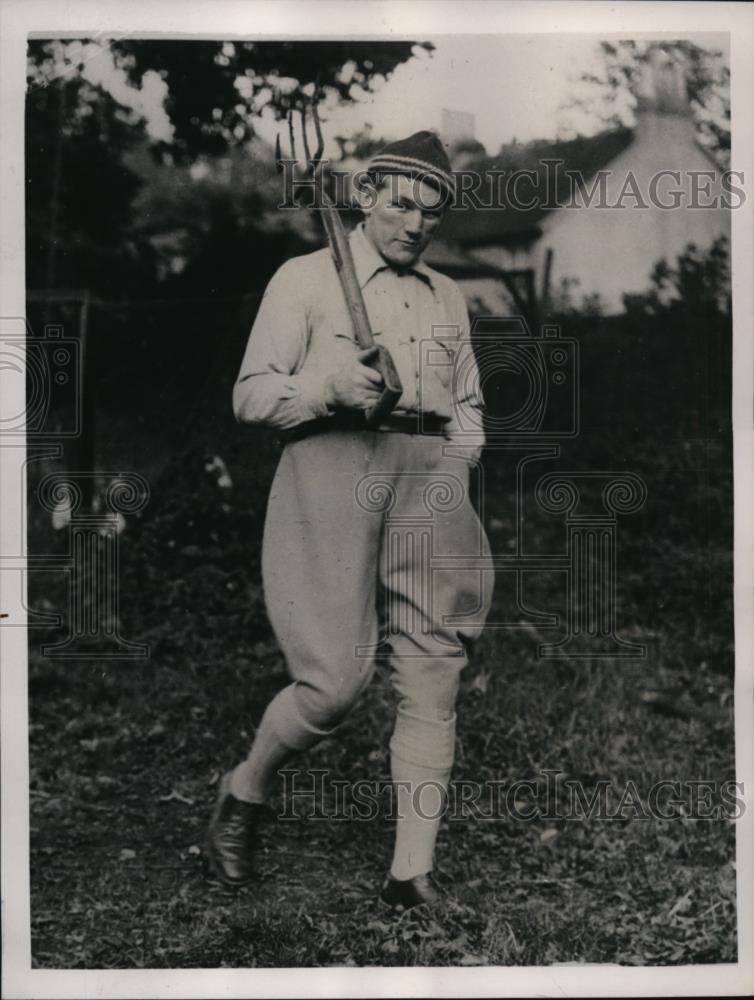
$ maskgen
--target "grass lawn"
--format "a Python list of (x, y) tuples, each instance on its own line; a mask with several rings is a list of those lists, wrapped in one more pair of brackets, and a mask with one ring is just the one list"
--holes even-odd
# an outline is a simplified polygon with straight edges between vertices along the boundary
[[(121, 540), (120, 627), (125, 638), (150, 644), (147, 661), (54, 661), (39, 654), (40, 642), (54, 642), (63, 630), (32, 629), (30, 646), (32, 959), (39, 968), (273, 967), (347, 965), (532, 965), (568, 962), (662, 965), (735, 961), (735, 823), (729, 818), (642, 818), (628, 807), (623, 818), (559, 818), (541, 813), (530, 820), (463, 815), (442, 824), (437, 867), (446, 900), (433, 914), (389, 916), (375, 899), (391, 852), (391, 821), (384, 815), (365, 823), (328, 815), (272, 822), (261, 834), (258, 882), (235, 894), (207, 880), (201, 851), (219, 774), (243, 756), (268, 699), (287, 679), (266, 619), (259, 579), (260, 530), (276, 452), (266, 437), (233, 427), (225, 438), (198, 437), (153, 479), (151, 501), (141, 516), (130, 518)], [(569, 779), (591, 790), (604, 779), (618, 799), (631, 781), (643, 798), (658, 780), (723, 782), (734, 778), (729, 472), (727, 450), (716, 444), (639, 441), (604, 468), (624, 468), (642, 475), (649, 487), (644, 510), (619, 521), (618, 632), (648, 649), (644, 659), (544, 660), (537, 657), (537, 643), (559, 639), (559, 628), (488, 630), (462, 680), (455, 781), (536, 783), (518, 802), (532, 804), (550, 772), (558, 772), (556, 801), (565, 806)], [(333, 779), (385, 781), (389, 773), (387, 745), (395, 703), (385, 668), (340, 731), (296, 763), (304, 769), (325, 769)], [(490, 458), (484, 512), (494, 551), (507, 551), (514, 529), (508, 466)], [(527, 605), (563, 612), (562, 578), (538, 572), (527, 581)], [(42, 609), (65, 606), (64, 578), (41, 573), (31, 581), (31, 604)], [(525, 530), (532, 552), (562, 550), (562, 524), (533, 517)], [(31, 502), (31, 551), (63, 551), (65, 543)], [(204, 448), (220, 451), (235, 482), (228, 496), (203, 471)], [(509, 597), (501, 586), (492, 618)], [(564, 456), (562, 468), (578, 464), (578, 456)], [(600, 454), (586, 442), (584, 454)]]

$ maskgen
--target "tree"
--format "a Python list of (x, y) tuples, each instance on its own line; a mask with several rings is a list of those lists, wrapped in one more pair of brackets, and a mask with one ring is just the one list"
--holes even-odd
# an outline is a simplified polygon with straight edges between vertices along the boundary
[(134, 214), (133, 229), (153, 242), (159, 253), (162, 293), (169, 295), (241, 294), (263, 289), (275, 269), (288, 257), (314, 249), (321, 238), (315, 212), (278, 210), (283, 195), (282, 176), (276, 171), (274, 150), (257, 137), (242, 146), (236, 146), (223, 156), (202, 156), (192, 165), (155, 163), (143, 150), (137, 166), (146, 182), (133, 203)]
[[(319, 85), (329, 101), (357, 99), (412, 56), (417, 46), (411, 42), (257, 42), (118, 40), (105, 46), (85, 40), (36, 40), (29, 43), (26, 123), (28, 283), (30, 287), (87, 287), (107, 297), (147, 296), (176, 255), (176, 239), (186, 259), (185, 276), (193, 288), (235, 288), (249, 283), (248, 272), (263, 280), (267, 267), (301, 246), (301, 218), (269, 219), (277, 200), (272, 156), (250, 144), (260, 113), (282, 116), (302, 95)], [(87, 44), (99, 55), (113, 59), (111, 77), (122, 71), (136, 98), (150, 70), (167, 82), (166, 108), (173, 126), (173, 139), (157, 141), (148, 133), (145, 115), (113, 96), (113, 92), (86, 79)], [(233, 165), (232, 176), (219, 183), (196, 183), (185, 167), (203, 164), (211, 174), (222, 173), (224, 161)], [(168, 188), (170, 211), (163, 212), (164, 194)], [(246, 171), (244, 158), (262, 167)], [(180, 222), (181, 207), (189, 207)], [(167, 227), (159, 232), (160, 217)]]
[(117, 64), (126, 71), (133, 86), (139, 86), (146, 71), (155, 70), (167, 83), (169, 91), (166, 107), (175, 130), (171, 153), (186, 160), (202, 153), (218, 154), (254, 135), (254, 121), (266, 108), (281, 119), (302, 96), (318, 87), (332, 100), (351, 101), (377, 87), (400, 64), (410, 59), (416, 49), (433, 50), (429, 42), (282, 41), (278, 42), (156, 41), (126, 39), (112, 42)]
[(108, 92), (86, 81), (79, 71), (61, 75), (61, 42), (30, 41), (26, 109), (26, 214), (27, 286), (34, 288), (45, 287), (90, 288), (104, 295), (139, 287), (142, 295), (152, 276), (151, 250), (147, 243), (135, 240), (131, 231), (131, 204), (142, 183), (137, 173), (127, 165), (127, 154), (147, 140), (143, 118), (118, 103)]
[(581, 74), (580, 80), (587, 90), (574, 95), (567, 106), (587, 110), (597, 116), (606, 129), (629, 125), (630, 109), (643, 66), (653, 50), (660, 49), (681, 62), (684, 68), (689, 102), (701, 142), (727, 167), (730, 156), (730, 73), (722, 51), (706, 49), (686, 40), (675, 40), (659, 43), (651, 41), (621, 40), (600, 43), (603, 64), (601, 72)]
[(624, 294), (624, 303), (627, 310), (648, 315), (667, 314), (668, 310), (693, 315), (711, 323), (720, 317), (727, 322), (730, 318), (731, 304), (730, 265), (728, 239), (722, 236), (716, 239), (706, 251), (702, 251), (693, 243), (688, 244), (672, 266), (665, 258), (657, 260), (652, 270), (649, 289), (643, 294)]

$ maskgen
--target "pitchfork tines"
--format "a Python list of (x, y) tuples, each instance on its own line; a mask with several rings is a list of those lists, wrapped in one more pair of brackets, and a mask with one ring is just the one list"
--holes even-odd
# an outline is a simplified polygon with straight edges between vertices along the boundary
[[(324, 144), (316, 97), (310, 101), (311, 113), (314, 124), (317, 146), (312, 156), (307, 133), (307, 99), (303, 98), (298, 110), (301, 122), (301, 129), (304, 152), (308, 171), (313, 177), (322, 161), (322, 155), (324, 151)], [(287, 114), (287, 118), (290, 146), (290, 159), (297, 162), (297, 158), (293, 118), (294, 110), (290, 109)], [(275, 156), (278, 171), (283, 171), (280, 138), (279, 134), (276, 138)]]

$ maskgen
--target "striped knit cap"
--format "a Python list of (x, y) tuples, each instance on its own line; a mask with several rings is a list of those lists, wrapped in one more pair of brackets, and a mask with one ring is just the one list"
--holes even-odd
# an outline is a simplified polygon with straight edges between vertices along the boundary
[(393, 174), (401, 174), (421, 179), (433, 185), (446, 199), (451, 198), (454, 192), (454, 181), (448, 157), (437, 135), (429, 131), (420, 131), (404, 139), (391, 143), (373, 157), (366, 167), (367, 173), (380, 175)]

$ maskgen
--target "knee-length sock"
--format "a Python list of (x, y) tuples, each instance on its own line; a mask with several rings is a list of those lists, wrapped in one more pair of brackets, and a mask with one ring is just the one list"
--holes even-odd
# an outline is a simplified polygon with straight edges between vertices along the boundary
[(248, 757), (232, 771), (230, 783), (231, 793), (240, 800), (252, 803), (265, 803), (271, 792), (271, 785), (278, 770), (298, 751), (307, 749), (332, 732), (317, 728), (305, 719), (298, 706), (296, 696), (297, 685), (293, 683), (279, 692), (267, 707), (257, 731)]
[(416, 716), (399, 707), (396, 718), (396, 726), (391, 742), (391, 768), (397, 812), (394, 852), (390, 872), (395, 879), (405, 880), (429, 872), (433, 866), (434, 850), (442, 816), (447, 802), (447, 791), (454, 751), (455, 718), (442, 720)]
[(430, 768), (402, 760), (391, 754), (391, 769), (394, 785), (397, 817), (396, 821), (394, 850), (390, 873), (395, 879), (404, 880), (429, 872), (433, 867), (434, 849), (446, 801), (450, 769)]

